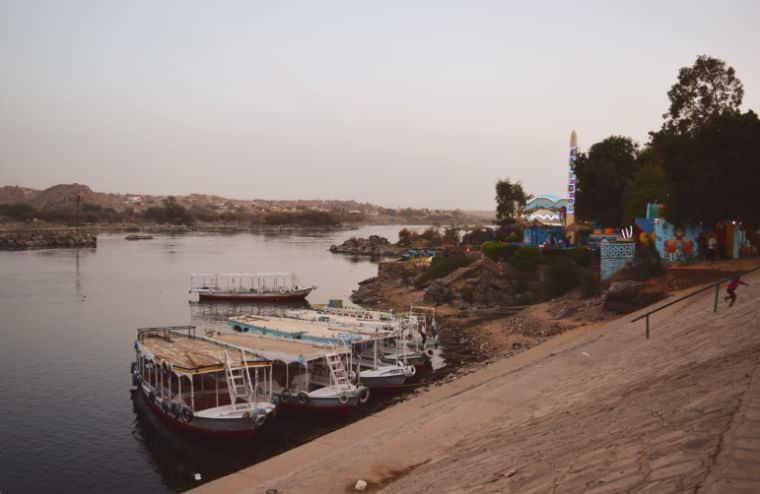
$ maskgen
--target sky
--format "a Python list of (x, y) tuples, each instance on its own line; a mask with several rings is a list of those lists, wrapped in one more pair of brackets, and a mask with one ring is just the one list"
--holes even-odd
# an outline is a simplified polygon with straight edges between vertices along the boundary
[(721, 58), (734, 67), (745, 88), (743, 109), (760, 109), (760, 29), (760, 1), (527, 2), (497, 1), (223, 1), (0, 0), (0, 184), (43, 188), (60, 183), (83, 183), (100, 192), (167, 194), (208, 193), (244, 199), (352, 199), (395, 207), (494, 209), (494, 183), (502, 177), (521, 181), (528, 193), (563, 195), (567, 179), (567, 149), (570, 131), (576, 128), (581, 150), (610, 135), (625, 135), (645, 143), (649, 131), (659, 129), (668, 106), (667, 93), (680, 67), (691, 65), (700, 53)]

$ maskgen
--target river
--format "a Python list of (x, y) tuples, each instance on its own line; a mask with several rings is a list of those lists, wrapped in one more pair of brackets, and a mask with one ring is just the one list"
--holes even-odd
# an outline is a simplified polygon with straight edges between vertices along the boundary
[(370, 226), (358, 230), (310, 234), (267, 235), (261, 234), (156, 236), (153, 240), (129, 242), (121, 235), (99, 235), (97, 249), (59, 249), (0, 253), (0, 305), (2, 342), (0, 346), (0, 493), (42, 492), (178, 492), (198, 484), (193, 478), (198, 472), (205, 482), (276, 454), (342, 424), (308, 423), (278, 416), (279, 425), (256, 437), (252, 443), (236, 447), (187, 441), (153, 425), (134, 411), (130, 393), (129, 366), (134, 357), (133, 344), (137, 327), (186, 324), (223, 325), (224, 317), (218, 309), (188, 304), (189, 277), (192, 272), (217, 272), (294, 271), (301, 282), (319, 285), (308, 300), (321, 303), (331, 298), (347, 298), (360, 280), (376, 275), (376, 264), (366, 259), (358, 260), (328, 252), (328, 247), (352, 236), (383, 235), (395, 242), (400, 226)]

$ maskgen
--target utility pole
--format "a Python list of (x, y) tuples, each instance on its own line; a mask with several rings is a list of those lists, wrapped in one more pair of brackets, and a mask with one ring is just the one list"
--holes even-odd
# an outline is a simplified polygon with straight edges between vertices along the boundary
[(80, 206), (81, 198), (80, 193), (77, 193), (76, 197), (75, 214), (75, 225), (77, 237), (79, 237), (80, 229)]

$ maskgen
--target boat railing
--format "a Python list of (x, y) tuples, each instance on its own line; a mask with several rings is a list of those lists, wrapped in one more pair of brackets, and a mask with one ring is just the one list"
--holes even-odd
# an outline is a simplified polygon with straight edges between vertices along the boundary
[(196, 327), (191, 325), (181, 325), (179, 326), (167, 326), (138, 328), (138, 340), (142, 342), (145, 337), (152, 336), (161, 337), (169, 341), (173, 335), (184, 336), (191, 338), (195, 338), (195, 331)]

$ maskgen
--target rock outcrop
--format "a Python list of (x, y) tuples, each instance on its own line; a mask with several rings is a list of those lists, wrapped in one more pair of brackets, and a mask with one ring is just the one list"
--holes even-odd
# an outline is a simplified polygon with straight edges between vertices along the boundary
[(20, 230), (4, 231), (0, 232), (0, 250), (20, 250), (33, 249), (66, 248), (88, 247), (93, 248), (97, 246), (97, 237), (93, 234), (86, 232), (79, 231), (73, 229), (37, 230)]
[(603, 296), (604, 304), (604, 309), (610, 311), (618, 313), (629, 313), (656, 302), (664, 297), (665, 293), (660, 290), (654, 289), (643, 282), (629, 280), (613, 282)]
[(392, 245), (386, 238), (375, 235), (372, 235), (368, 238), (359, 238), (353, 237), (338, 245), (332, 245), (329, 250), (334, 253), (379, 257), (398, 256), (404, 249)]

